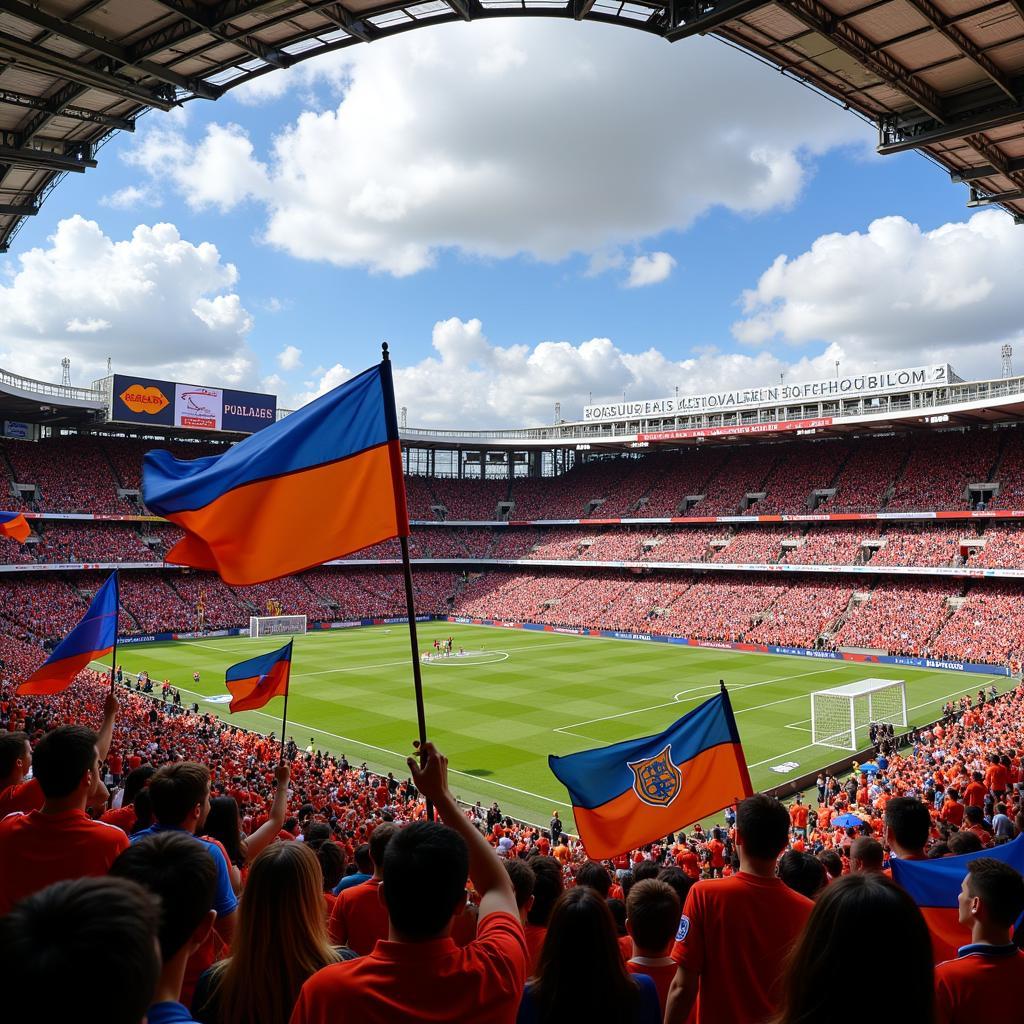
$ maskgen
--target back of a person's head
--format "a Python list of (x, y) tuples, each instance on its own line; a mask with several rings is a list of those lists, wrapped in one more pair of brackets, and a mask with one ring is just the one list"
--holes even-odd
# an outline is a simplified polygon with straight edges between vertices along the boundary
[[(23, 899), (6, 917), (0, 918), (0, 987), (4, 993), (5, 1018), (14, 1021), (59, 1021), (83, 1020), (82, 1009), (90, 999), (103, 1009), (94, 1017), (108, 1024), (139, 1024), (152, 1001), (162, 965), (156, 941), (160, 912), (158, 899), (139, 885), (126, 879), (99, 877), (60, 882)], [(110, 965), (117, 960), (116, 981), (110, 974)], [(111, 979), (97, 990), (97, 979)]]
[(840, 877), (843, 871), (842, 857), (834, 850), (823, 850), (817, 856), (829, 877), (833, 879)]
[(606, 899), (611, 887), (611, 878), (605, 865), (598, 861), (587, 860), (580, 867), (576, 875), (576, 884), (580, 886), (587, 886)]
[(679, 927), (681, 911), (681, 903), (675, 890), (665, 882), (654, 879), (647, 879), (635, 884), (631, 889), (626, 902), (627, 929), (638, 948), (660, 955), (672, 941)]
[(416, 822), (401, 829), (390, 839), (383, 857), (383, 895), (393, 929), (405, 940), (419, 942), (442, 934), (459, 906), (465, 903), (469, 864), (467, 844), (458, 833), (444, 825), (432, 822)]
[(931, 819), (929, 811), (925, 804), (915, 798), (907, 797), (897, 797), (887, 801), (884, 820), (888, 831), (890, 841), (896, 843), (904, 850), (919, 851), (926, 845), (931, 827)]
[(790, 824), (789, 812), (778, 800), (765, 794), (756, 794), (741, 801), (737, 809), (736, 828), (745, 855), (756, 860), (769, 861), (776, 859), (788, 843)]
[(863, 871), (882, 871), (884, 853), (882, 845), (874, 838), (866, 836), (861, 836), (856, 839), (851, 846), (850, 855), (851, 863), (855, 863)]
[(510, 858), (503, 861), (503, 865), (511, 880), (515, 894), (516, 904), (521, 911), (533, 895), (536, 879), (534, 871), (526, 861), (516, 858)]
[(204, 765), (193, 762), (176, 762), (161, 766), (152, 777), (148, 788), (154, 816), (161, 824), (170, 827), (177, 827), (190, 815), (197, 804), (202, 805), (209, 789), (210, 781), (209, 769)]
[(203, 825), (203, 834), (219, 841), (224, 847), (230, 861), (240, 867), (243, 861), (241, 842), (242, 827), (238, 804), (235, 798), (230, 796), (219, 796), (211, 799), (209, 812)]
[(981, 901), (984, 913), (995, 925), (1009, 929), (1013, 927), (1024, 911), (1024, 877), (1010, 865), (991, 857), (981, 857), (970, 862), (967, 867), (966, 888), (969, 895)]
[(528, 862), (534, 873), (534, 902), (527, 915), (527, 922), (537, 926), (546, 926), (555, 903), (563, 891), (564, 885), (561, 866), (557, 860), (550, 856), (538, 856), (530, 858)]
[(330, 839), (330, 826), (325, 822), (319, 821), (315, 821), (306, 826), (303, 833), (304, 841), (308, 845), (315, 851), (324, 843)]
[(69, 796), (78, 788), (84, 776), (92, 770), (97, 760), (97, 735), (91, 730), (81, 726), (61, 726), (44, 735), (35, 748), (33, 754), (33, 774), (48, 799), (58, 799)]
[(633, 868), (634, 882), (636, 882), (657, 877), (661, 869), (657, 862), (650, 860), (643, 860)]
[(356, 847), (354, 854), (355, 865), (359, 873), (366, 874), (372, 873), (373, 869), (373, 865), (370, 856), (370, 849), (368, 844), (363, 843)]
[(777, 870), (778, 876), (787, 887), (813, 900), (818, 893), (827, 883), (827, 875), (824, 865), (813, 855), (809, 853), (790, 849), (784, 852), (778, 861)]
[(176, 832), (166, 832), (144, 838), (121, 853), (110, 869), (111, 876), (129, 879), (140, 884), (159, 898), (161, 903), (159, 941), (164, 962), (170, 960), (187, 942), (212, 909), (216, 895), (217, 875), (216, 865), (208, 849), (189, 836)]
[(683, 906), (694, 882), (681, 868), (673, 866), (661, 868), (656, 879), (667, 884), (675, 891), (681, 907)]
[(342, 848), (335, 842), (329, 840), (317, 846), (316, 851), (323, 877), (323, 885), (324, 891), (330, 891), (338, 884), (344, 875), (346, 865)]
[(919, 909), (907, 893), (881, 873), (857, 873), (836, 880), (820, 893), (806, 926), (788, 960), (783, 986), (782, 1010), (777, 1024), (817, 1024), (834, 1016), (836, 1004), (836, 980), (849, 974), (851, 950), (873, 949), (881, 936), (899, 936), (899, 960), (900, 1024), (933, 1024), (933, 958), (930, 934)]
[(563, 892), (553, 908), (533, 984), (540, 1019), (546, 1021), (574, 1019), (588, 1020), (627, 1021), (632, 1019), (638, 1000), (638, 989), (626, 971), (619, 947), (616, 925), (606, 900), (588, 886), (578, 886)]
[(984, 815), (982, 807), (972, 805), (965, 808), (965, 819), (972, 825), (981, 824), (984, 819)]
[(947, 843), (950, 854), (956, 856), (978, 852), (984, 848), (980, 837), (972, 831), (959, 831), (950, 836)]
[(6, 779), (13, 772), (17, 761), (26, 758), (26, 747), (29, 743), (29, 737), (25, 732), (19, 731), (0, 733), (0, 780)]
[(375, 827), (370, 836), (369, 845), (369, 854), (374, 865), (378, 868), (382, 867), (388, 845), (399, 830), (395, 824), (389, 823), (384, 823)]
[(152, 765), (142, 765), (129, 773), (125, 780), (121, 806), (128, 806), (132, 804), (140, 791), (145, 788), (156, 770)]

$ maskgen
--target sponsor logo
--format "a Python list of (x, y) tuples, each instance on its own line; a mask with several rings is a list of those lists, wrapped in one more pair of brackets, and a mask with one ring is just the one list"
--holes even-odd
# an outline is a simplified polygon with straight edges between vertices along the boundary
[(676, 935), (676, 941), (680, 942), (684, 941), (688, 933), (690, 926), (690, 920), (686, 915), (682, 915), (680, 919), (679, 926)]
[(665, 807), (672, 803), (680, 792), (682, 779), (680, 770), (671, 760), (671, 744), (655, 755), (639, 761), (626, 763), (634, 775), (633, 790), (646, 805), (657, 807)]
[(153, 386), (143, 386), (139, 384), (132, 384), (121, 393), (120, 398), (131, 411), (138, 414), (144, 412), (151, 415), (156, 415), (170, 404), (166, 396), (157, 388)]
[(798, 762), (789, 761), (778, 765), (771, 767), (771, 771), (781, 774), (788, 774), (800, 767)]
[(250, 418), (270, 420), (275, 420), (275, 410), (271, 408), (265, 408), (228, 403), (226, 403), (223, 408), (224, 413), (234, 415)]
[(220, 694), (204, 698), (204, 703), (217, 704), (223, 704), (230, 703), (233, 698), (231, 694)]

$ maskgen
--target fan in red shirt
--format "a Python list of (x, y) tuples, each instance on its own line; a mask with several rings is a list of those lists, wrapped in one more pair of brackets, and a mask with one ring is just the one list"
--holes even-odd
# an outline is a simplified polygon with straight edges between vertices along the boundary
[(965, 811), (964, 805), (959, 802), (959, 794), (957, 790), (951, 788), (947, 793), (946, 797), (939, 815), (940, 820), (959, 829), (963, 822)]
[(99, 776), (100, 760), (95, 732), (80, 726), (66, 726), (54, 730), (43, 737), (35, 749), (35, 773), (46, 799), (42, 809), (23, 814), (11, 814), (0, 823), (0, 917), (9, 912), (21, 899), (58, 881), (105, 874), (115, 859), (129, 844), (127, 835), (116, 827), (91, 819), (86, 812), (87, 805), (102, 806), (108, 794)]
[(1019, 1018), (1020, 994), (1024, 987), (1024, 954), (1012, 943), (1012, 929), (1024, 909), (1024, 878), (1009, 865), (992, 858), (978, 858), (968, 864), (958, 901), (959, 924), (971, 930), (971, 943), (960, 948), (957, 958), (938, 965), (935, 972), (937, 1024), (973, 1024), (984, 1021), (1006, 1020)]
[(561, 866), (555, 858), (548, 856), (531, 857), (528, 862), (534, 873), (533, 902), (526, 915), (525, 934), (529, 956), (528, 974), (533, 975), (538, 965), (541, 952), (547, 932), (548, 923), (554, 906), (564, 889)]
[[(433, 803), (445, 825), (421, 821), (401, 829), (391, 840), (384, 858), (381, 889), (389, 917), (389, 940), (379, 941), (370, 955), (322, 969), (303, 985), (290, 1024), (389, 1024), (404, 1020), (429, 1020), (437, 1024), (451, 1024), (471, 1020), (476, 1024), (514, 1024), (526, 979), (527, 948), (512, 883), (501, 861), (457, 806), (447, 785), (447, 760), (429, 743), (424, 746), (425, 763), (422, 767), (411, 757), (408, 762), (417, 790)], [(481, 898), (477, 938), (461, 949), (451, 938), (452, 919), (465, 904), (465, 887), (470, 874)]]
[(43, 792), (37, 780), (23, 781), (31, 766), (32, 760), (31, 745), (27, 733), (18, 731), (0, 735), (0, 819), (11, 813), (20, 812), (24, 813), (41, 808), (44, 801)]
[(643, 879), (631, 888), (626, 902), (627, 930), (632, 942), (632, 953), (625, 965), (631, 974), (645, 974), (655, 982), (661, 1010), (663, 1015), (669, 990), (676, 973), (677, 966), (670, 954), (680, 919), (681, 905), (678, 896), (670, 885), (656, 879)]
[(716, 827), (712, 832), (712, 838), (707, 845), (709, 870), (712, 877), (721, 877), (723, 869), (725, 865), (724, 855), (725, 847), (721, 839), (721, 831)]
[(378, 939), (386, 939), (388, 935), (388, 916), (378, 891), (382, 878), (383, 861), (388, 844), (398, 829), (394, 824), (384, 823), (375, 828), (369, 840), (370, 855), (374, 868), (373, 876), (367, 881), (343, 890), (339, 893), (330, 917), (329, 930), (331, 941), (336, 945), (347, 946), (361, 956), (368, 955), (373, 949)]
[(697, 999), (696, 1023), (760, 1024), (776, 1013), (783, 962), (812, 911), (812, 901), (788, 888), (775, 875), (775, 864), (788, 842), (790, 821), (786, 808), (773, 798), (759, 794), (742, 801), (737, 809), (736, 842), (740, 860), (740, 872), (728, 878), (696, 882), (686, 900), (672, 957), (680, 963), (668, 997), (664, 1024), (684, 1024)]

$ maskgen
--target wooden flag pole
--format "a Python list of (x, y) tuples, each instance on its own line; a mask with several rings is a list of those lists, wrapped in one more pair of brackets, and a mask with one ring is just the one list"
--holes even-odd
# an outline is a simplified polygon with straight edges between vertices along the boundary
[(293, 641), (289, 640), (289, 645), (288, 682), (285, 690), (282, 720), (282, 731), (280, 743), (279, 758), (279, 765), (284, 763), (284, 756), (285, 738), (287, 718), (288, 698), (290, 690), (291, 661)]
[[(115, 606), (115, 618), (114, 639), (112, 651), (112, 660), (110, 678), (110, 691), (112, 695), (115, 690), (115, 681), (117, 658), (118, 627), (120, 606), (119, 603), (119, 579), (115, 579), (115, 586), (116, 595)], [(117, 570), (115, 570), (113, 575), (117, 576)]]

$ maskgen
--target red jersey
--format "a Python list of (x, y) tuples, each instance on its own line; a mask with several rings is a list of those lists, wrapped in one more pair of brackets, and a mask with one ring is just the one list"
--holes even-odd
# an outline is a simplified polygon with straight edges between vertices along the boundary
[(972, 806), (983, 807), (988, 790), (986, 786), (982, 783), (972, 781), (966, 788), (964, 794), (964, 802), (966, 806)]
[(958, 828), (962, 825), (965, 813), (965, 809), (963, 804), (947, 798), (943, 805), (939, 816), (940, 820), (948, 823)]
[(690, 879), (699, 879), (701, 872), (700, 861), (697, 855), (691, 849), (687, 849), (680, 852), (675, 858), (677, 864)]
[[(1008, 1000), (1017, 1001), (1024, 985), (1024, 954), (1013, 945), (999, 946), (973, 944), (961, 948), (957, 958), (940, 964), (935, 968), (936, 996), (936, 1024), (974, 1024), (985, 1021), (1007, 1020)], [(1017, 1013), (1010, 1010), (1011, 1016), (1017, 1019)]]
[(710, 857), (709, 863), (711, 868), (720, 868), (724, 867), (724, 844), (719, 840), (712, 839), (707, 846)]
[(672, 957), (687, 971), (700, 975), (699, 997), (696, 1020), (700, 1024), (759, 1024), (774, 1016), (778, 1008), (779, 986), (785, 958), (808, 919), (813, 906), (812, 901), (788, 888), (779, 878), (764, 878), (741, 871), (731, 877), (697, 882), (688, 893)]
[(389, 923), (387, 911), (379, 897), (380, 879), (372, 879), (343, 890), (339, 894), (330, 917), (329, 928), (331, 941), (336, 944), (348, 946), (361, 956), (371, 953), (378, 939), (387, 939), (389, 932)]
[(83, 810), (73, 810), (55, 814), (47, 814), (37, 811), (22, 815), (11, 815), (0, 823), (0, 916), (4, 915), (21, 899), (56, 882), (80, 877), (105, 875), (116, 857), (130, 845), (127, 835), (115, 826), (92, 820)]
[(528, 975), (532, 976), (536, 973), (547, 932), (547, 927), (529, 923), (525, 923), (525, 936), (528, 952)]
[(641, 957), (637, 959), (627, 960), (626, 967), (631, 974), (644, 974), (651, 978), (656, 987), (662, 1015), (664, 1015), (669, 988), (677, 972), (677, 963), (669, 958), (654, 960), (647, 958)]
[(6, 788), (0, 792), (0, 819), (12, 813), (28, 813), (42, 808), (45, 798), (42, 790), (37, 780), (33, 779)]
[(136, 814), (133, 803), (121, 808), (107, 810), (102, 815), (100, 820), (106, 823), (111, 824), (123, 830), (126, 834), (130, 834), (130, 831), (136, 820)]
[(985, 773), (985, 785), (994, 792), (1005, 792), (1007, 787), (1008, 775), (1008, 770), (1003, 764), (992, 764), (987, 769)]
[(448, 937), (419, 943), (380, 941), (369, 956), (325, 967), (302, 986), (290, 1024), (393, 1024), (397, 1021), (429, 1021), (433, 1024), (514, 1024), (526, 979), (527, 947), (520, 919), (506, 913), (492, 913), (480, 920), (477, 939), (461, 949)]

